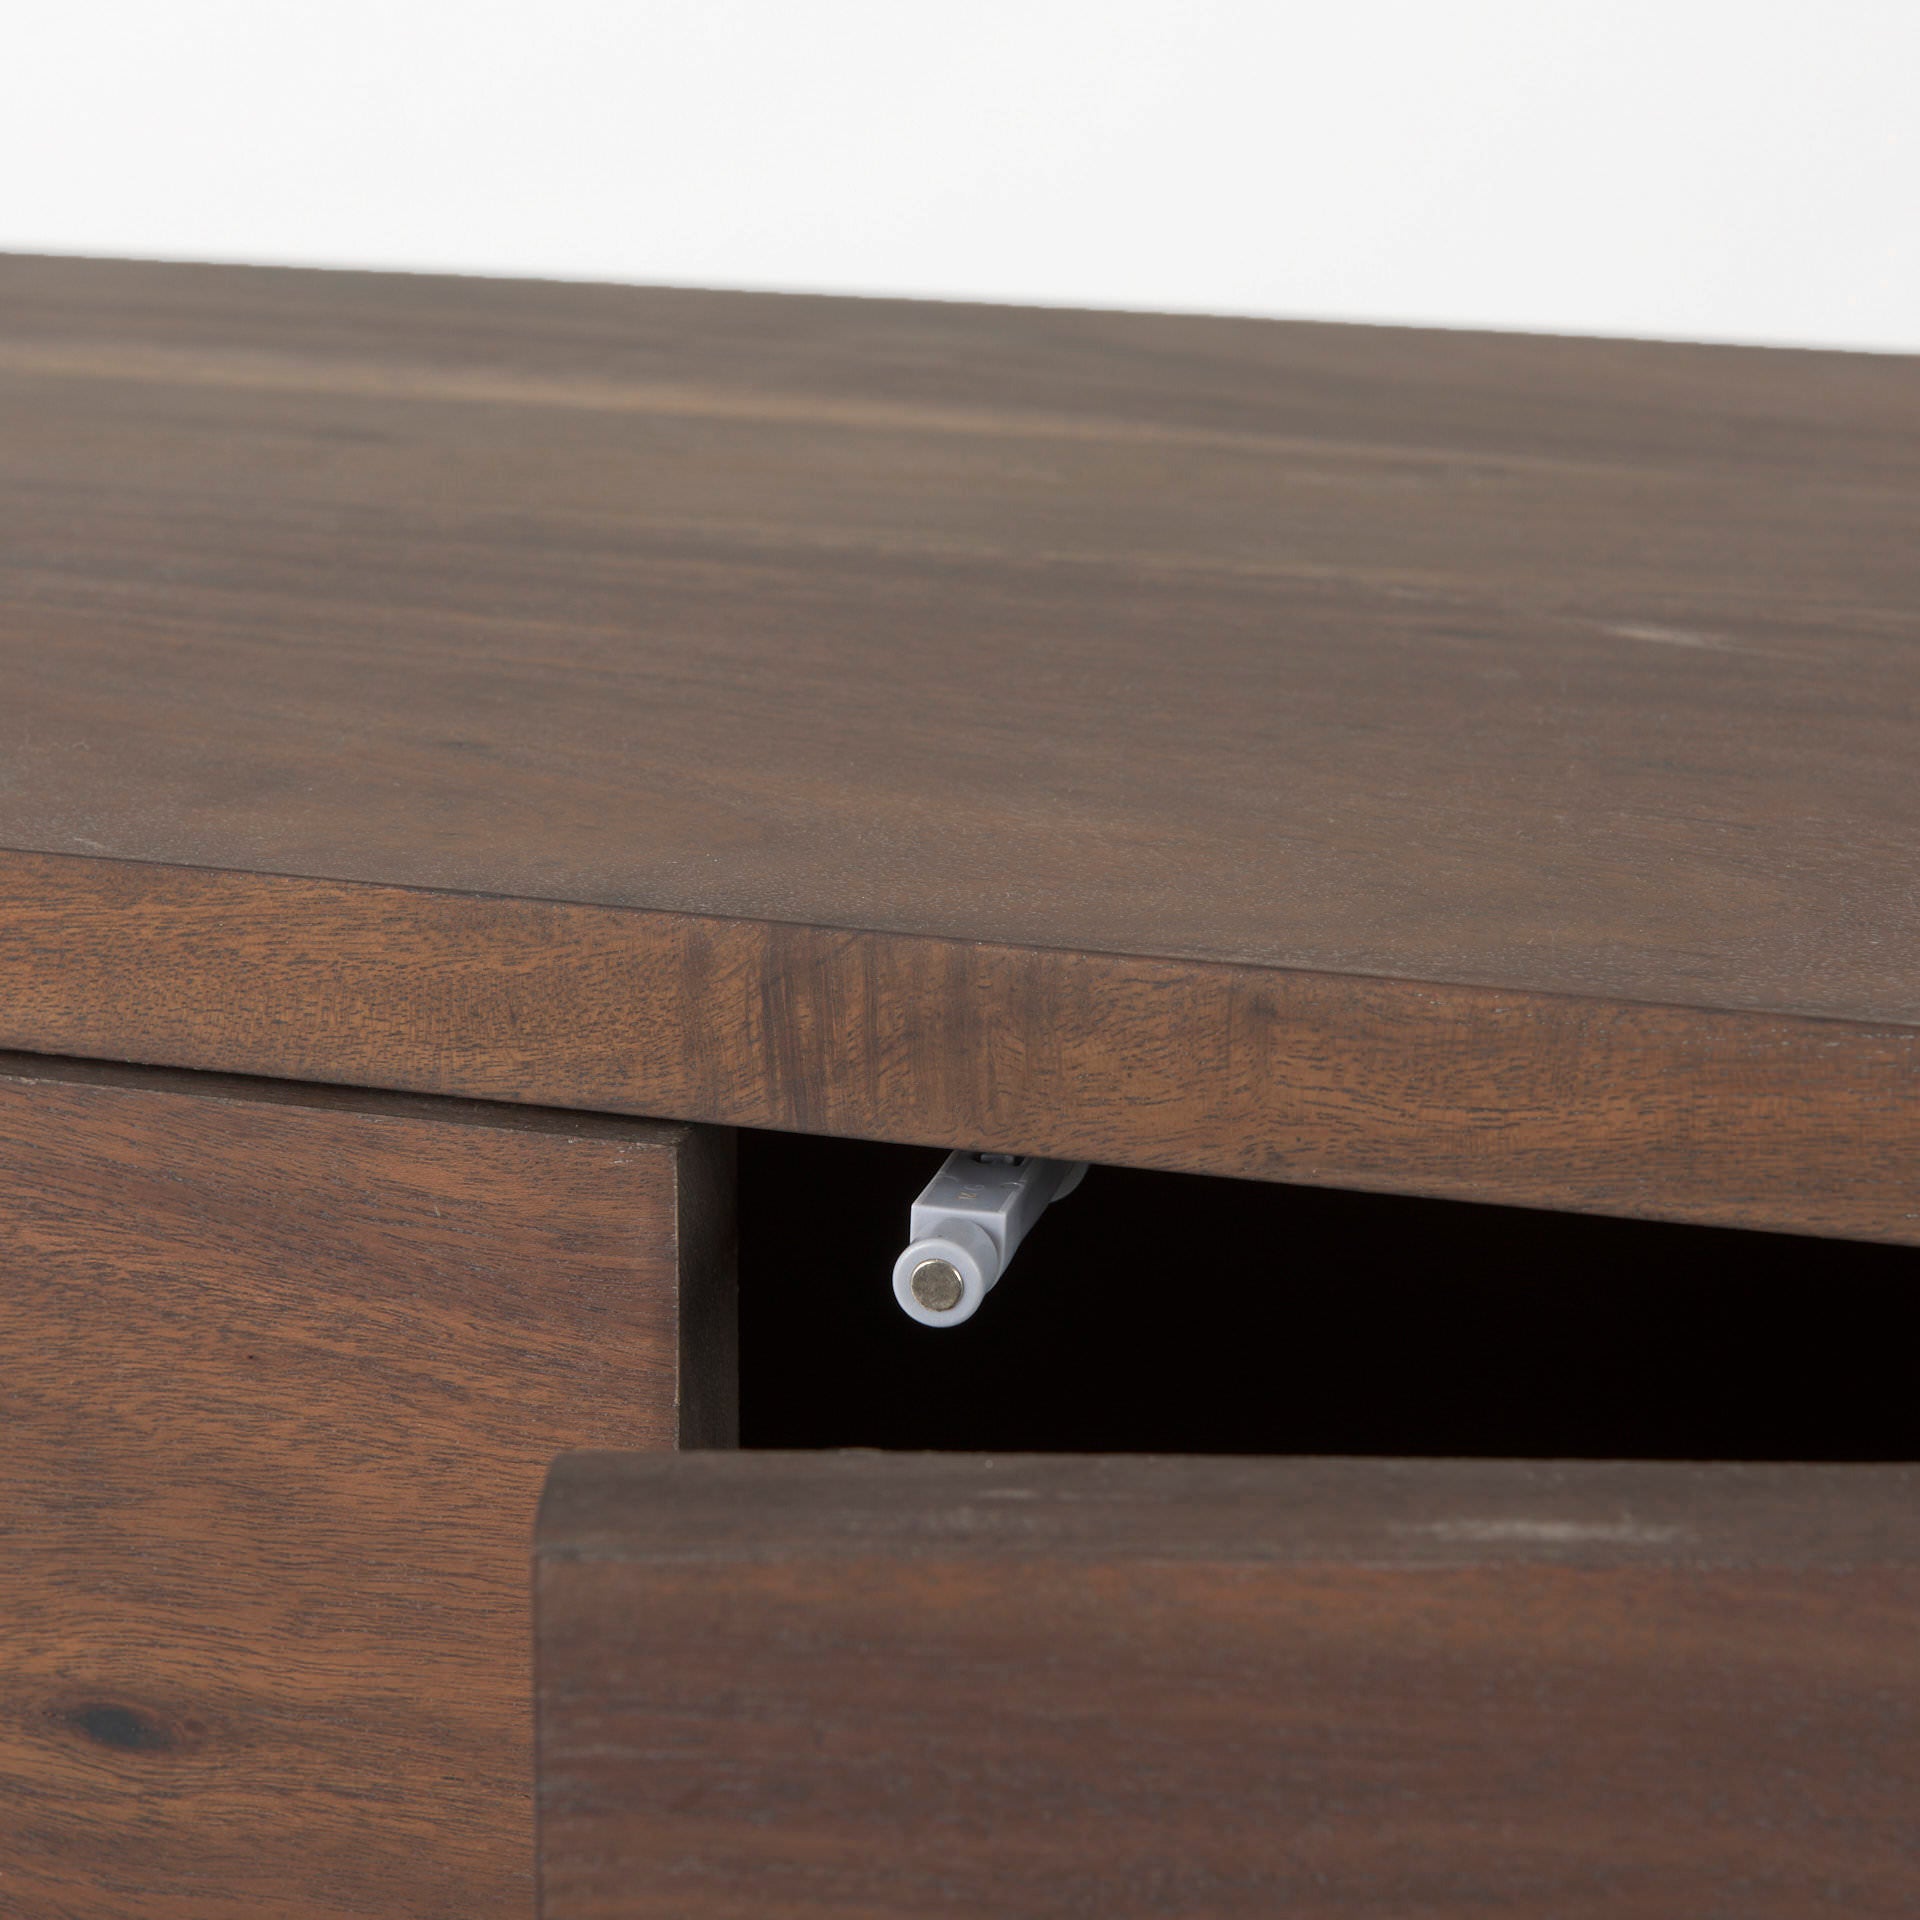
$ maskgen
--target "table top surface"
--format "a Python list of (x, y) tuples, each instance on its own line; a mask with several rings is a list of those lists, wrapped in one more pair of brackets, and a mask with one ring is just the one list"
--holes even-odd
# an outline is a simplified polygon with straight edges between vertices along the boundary
[(864, 300), (12, 257), (0, 273), (0, 848), (41, 855), (663, 913), (721, 925), (804, 929), (1908, 1028), (1920, 1017), (1920, 358)]

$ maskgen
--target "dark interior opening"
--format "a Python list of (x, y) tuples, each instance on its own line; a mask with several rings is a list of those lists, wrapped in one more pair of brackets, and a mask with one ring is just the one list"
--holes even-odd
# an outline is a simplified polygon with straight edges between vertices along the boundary
[(905, 1237), (908, 1205), (944, 1157), (935, 1150), (741, 1132), (743, 1444), (753, 1447), (1297, 1453), (1768, 1460), (1920, 1459), (1920, 1249), (1096, 1167), (1078, 1193), (1048, 1210), (976, 1317), (953, 1330), (920, 1327), (895, 1306), (888, 1276)]

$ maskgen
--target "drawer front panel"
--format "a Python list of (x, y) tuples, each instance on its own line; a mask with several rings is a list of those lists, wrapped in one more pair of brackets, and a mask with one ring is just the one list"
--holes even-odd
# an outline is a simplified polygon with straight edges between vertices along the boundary
[(656, 1448), (728, 1435), (731, 1137), (683, 1127), (10, 1058), (0, 1067), (0, 1886), (10, 1915), (522, 1915), (531, 1904), (526, 1545), (541, 1476), (555, 1451), (581, 1443)]
[(940, 1916), (1530, 1916), (1606, 1920), (1737, 1911), (1745, 1920), (1909, 1915), (1920, 1908), (1920, 1534), (1911, 1469), (1371, 1461), (753, 1454), (666, 1462), (592, 1455), (559, 1462), (543, 1510), (537, 1573), (543, 1906), (546, 1920), (791, 1920), (833, 1912), (886, 1920)]

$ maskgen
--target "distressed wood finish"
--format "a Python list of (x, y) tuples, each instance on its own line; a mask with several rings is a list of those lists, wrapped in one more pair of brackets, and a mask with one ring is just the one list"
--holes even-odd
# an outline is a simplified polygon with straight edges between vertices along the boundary
[(542, 1472), (559, 1447), (725, 1441), (731, 1424), (729, 1138), (628, 1120), (5, 1058), (0, 1075), (0, 1906), (17, 1920), (111, 1913), (132, 1920), (332, 1920), (525, 1915), (531, 1903), (526, 1544)]
[(1914, 1469), (760, 1454), (662, 1461), (599, 1454), (557, 1462), (542, 1508), (536, 1571), (543, 1920), (769, 1920), (1190, 1915), (1366, 1920), (1398, 1915), (1604, 1920), (1727, 1912), (1748, 1920), (1903, 1920), (1920, 1906), (1920, 1475)]
[(1067, 1150), (1121, 1161), (1914, 1241), (1920, 921), (1920, 362), (1910, 358), (514, 283), (12, 258), (0, 270), (0, 1006), (11, 1045), (921, 1141)]

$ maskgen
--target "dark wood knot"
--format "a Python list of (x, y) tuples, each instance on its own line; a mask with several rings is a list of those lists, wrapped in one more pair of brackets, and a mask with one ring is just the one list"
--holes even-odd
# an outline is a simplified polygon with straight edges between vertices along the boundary
[(92, 1742), (117, 1751), (150, 1753), (175, 1751), (190, 1743), (181, 1737), (183, 1732), (155, 1714), (117, 1702), (90, 1702), (66, 1710), (58, 1717), (71, 1729)]

